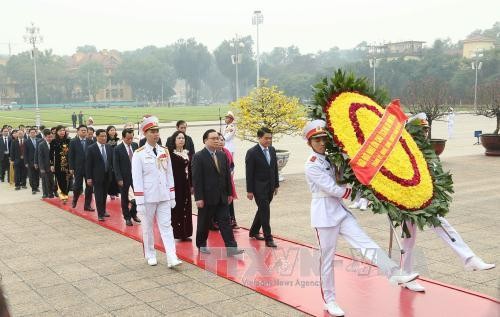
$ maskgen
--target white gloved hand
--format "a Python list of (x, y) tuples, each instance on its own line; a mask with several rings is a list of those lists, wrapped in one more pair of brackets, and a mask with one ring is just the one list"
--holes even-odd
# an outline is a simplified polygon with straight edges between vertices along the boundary
[(175, 208), (176, 204), (176, 203), (175, 199), (171, 199), (173, 200), (169, 200), (170, 205), (171, 209)]
[(140, 213), (144, 213), (145, 209), (145, 205), (143, 204), (138, 204), (136, 208), (137, 212)]

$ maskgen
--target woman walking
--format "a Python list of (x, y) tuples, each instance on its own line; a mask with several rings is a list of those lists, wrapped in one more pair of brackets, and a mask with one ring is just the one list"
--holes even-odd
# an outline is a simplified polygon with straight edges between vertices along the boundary
[[(119, 140), (117, 132), (115, 126), (108, 126), (106, 130), (107, 136), (107, 143), (114, 149), (118, 143), (120, 139)], [(108, 190), (108, 194), (113, 201), (119, 194), (119, 189), (114, 173), (112, 173), (112, 179)]]
[(58, 195), (61, 201), (65, 204), (68, 199), (69, 185), (69, 179), (70, 175), (69, 170), (69, 146), (70, 140), (67, 136), (67, 134), (64, 126), (60, 125), (55, 128), (55, 137), (51, 144), (50, 149), (50, 160), (54, 164), (51, 168), (55, 174), (58, 191)]

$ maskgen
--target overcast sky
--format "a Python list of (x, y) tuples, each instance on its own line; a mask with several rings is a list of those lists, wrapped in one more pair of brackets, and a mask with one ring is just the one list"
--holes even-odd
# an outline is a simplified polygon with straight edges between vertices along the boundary
[(32, 21), (39, 26), (44, 39), (41, 49), (51, 48), (57, 54), (73, 54), (77, 46), (87, 44), (94, 45), (99, 49), (130, 50), (150, 45), (163, 46), (170, 44), (181, 38), (193, 37), (207, 46), (211, 52), (224, 40), (232, 38), (235, 34), (255, 36), (255, 28), (250, 21), (254, 10), (261, 10), (264, 16), (264, 24), (260, 26), (260, 51), (270, 51), (273, 47), (297, 45), (302, 53), (310, 53), (334, 47), (351, 48), (364, 40), (368, 42), (389, 42), (412, 39), (426, 41), (429, 46), (437, 38), (449, 37), (455, 42), (462, 39), (475, 29), (490, 28), (494, 22), (500, 20), (500, 0), (420, 0), (416, 1), (394, 0), (379, 1), (359, 0), (336, 1), (332, 0), (306, 0), (302, 1), (262, 0), (233, 1), (225, 0), (80, 0), (2, 0), (0, 6), (0, 54), (8, 54), (7, 42), (11, 42), (13, 54), (27, 49), (23, 39), (25, 28)]

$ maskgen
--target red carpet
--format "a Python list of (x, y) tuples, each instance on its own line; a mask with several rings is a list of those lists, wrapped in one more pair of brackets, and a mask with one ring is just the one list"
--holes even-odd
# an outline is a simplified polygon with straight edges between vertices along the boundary
[[(234, 232), (239, 247), (244, 248), (246, 253), (235, 258), (226, 258), (221, 237), (218, 232), (210, 232), (208, 244), (213, 254), (199, 256), (194, 241), (177, 243), (177, 254), (182, 260), (196, 265), (293, 307), (305, 313), (317, 316), (329, 316), (323, 309), (323, 304), (317, 271), (319, 266), (317, 249), (310, 246), (282, 238), (274, 238), (279, 248), (274, 250), (266, 247), (262, 241), (249, 240), (247, 229), (241, 229)], [(336, 277), (337, 300), (348, 316), (399, 316), (403, 317), (434, 316), (499, 316), (500, 301), (487, 296), (422, 278), (418, 281), (426, 287), (426, 294), (415, 293), (402, 288), (390, 285), (384, 277), (377, 275), (377, 270), (371, 266), (352, 261), (348, 256), (336, 255)], [(63, 206), (58, 199), (46, 199), (48, 203), (138, 241), (143, 240), (139, 224), (129, 227), (125, 226), (121, 213), (119, 200), (108, 201), (108, 212), (112, 215), (104, 222), (98, 222), (96, 212), (83, 212), (83, 198), (74, 211), (69, 204)], [(155, 232), (156, 249), (164, 251), (159, 234)], [(196, 225), (196, 215), (192, 220)]]

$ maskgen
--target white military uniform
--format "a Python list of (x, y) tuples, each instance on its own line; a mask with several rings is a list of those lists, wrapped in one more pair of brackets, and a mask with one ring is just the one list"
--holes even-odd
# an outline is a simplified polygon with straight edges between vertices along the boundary
[(156, 217), (162, 240), (166, 250), (167, 260), (169, 263), (177, 259), (175, 242), (171, 222), (171, 208), (175, 208), (175, 189), (170, 155), (167, 149), (156, 144), (155, 147), (158, 154), (154, 154), (153, 147), (146, 142), (144, 146), (136, 150), (132, 159), (132, 173), (134, 192), (138, 213), (141, 219), (144, 245), (144, 254), (147, 259), (156, 258), (156, 253), (154, 247), (154, 237), (153, 230), (154, 218)]
[(234, 122), (231, 123), (226, 125), (224, 132), (225, 146), (234, 157), (235, 150), (235, 147), (234, 140), (236, 132), (236, 126)]
[(320, 271), (322, 292), (325, 303), (335, 301), (334, 272), (334, 259), (337, 240), (340, 234), (366, 258), (372, 261), (388, 278), (398, 269), (398, 265), (391, 260), (380, 248), (359, 226), (351, 212), (344, 206), (342, 199), (349, 198), (352, 189), (336, 184), (335, 170), (323, 154), (313, 153), (306, 162), (305, 167), (306, 178), (312, 194), (311, 209), (311, 225), (316, 229), (321, 253)]

